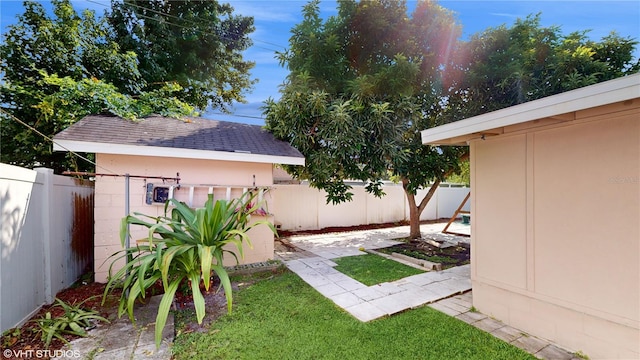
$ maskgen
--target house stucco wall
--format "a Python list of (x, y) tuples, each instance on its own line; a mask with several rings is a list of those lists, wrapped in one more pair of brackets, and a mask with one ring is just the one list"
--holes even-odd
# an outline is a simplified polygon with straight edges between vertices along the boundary
[(504, 134), (471, 141), (472, 235), (472, 276), (474, 305), (478, 310), (517, 328), (550, 340), (573, 351), (581, 351), (594, 359), (628, 359), (640, 357), (640, 116), (640, 99), (576, 112), (575, 119), (544, 119), (553, 121), (534, 122), (505, 129)]
[[(208, 185), (222, 185), (214, 190), (214, 199), (225, 199), (227, 195), (226, 186), (231, 186), (231, 198), (241, 195), (244, 187), (253, 187), (255, 178), (255, 187), (269, 187), (273, 185), (272, 164), (207, 160), (101, 154), (96, 154), (97, 172), (102, 173), (128, 174), (132, 175), (174, 177), (179, 173), (181, 188), (174, 192), (174, 197), (179, 200), (189, 202), (189, 184)], [(97, 282), (107, 282), (108, 272), (112, 259), (107, 259), (115, 252), (122, 249), (119, 236), (120, 221), (125, 215), (125, 179), (121, 177), (97, 176), (95, 183), (95, 257), (94, 269)], [(251, 230), (249, 234), (253, 246), (252, 250), (245, 246), (243, 264), (263, 261), (273, 258), (273, 233), (265, 226), (260, 226)], [(163, 204), (145, 204), (146, 183), (162, 184), (162, 180), (152, 179), (130, 178), (130, 213), (138, 212), (152, 216), (162, 215), (164, 211)], [(202, 206), (207, 199), (208, 187), (195, 187), (192, 206)], [(131, 236), (132, 240), (146, 238), (149, 234), (143, 227), (131, 226)], [(234, 265), (235, 261), (231, 256), (225, 259), (225, 265)], [(267, 193), (264, 200), (271, 201), (271, 196)], [(114, 269), (123, 266), (121, 262), (116, 264)]]

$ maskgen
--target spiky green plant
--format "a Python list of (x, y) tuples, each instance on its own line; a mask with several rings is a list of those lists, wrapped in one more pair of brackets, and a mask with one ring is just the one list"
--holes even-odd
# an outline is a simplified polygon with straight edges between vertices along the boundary
[[(165, 205), (164, 216), (155, 217), (138, 213), (122, 218), (120, 235), (123, 248), (127, 234), (127, 225), (140, 225), (149, 229), (145, 243), (126, 248), (112, 255), (113, 259), (109, 272), (110, 276), (105, 290), (104, 297), (111, 290), (120, 285), (124, 288), (119, 303), (118, 315), (122, 316), (126, 312), (133, 323), (133, 307), (137, 299), (145, 298), (145, 292), (161, 278), (164, 291), (158, 310), (155, 327), (155, 336), (156, 346), (160, 345), (163, 330), (177, 289), (183, 281), (187, 281), (191, 288), (197, 319), (200, 324), (205, 316), (205, 300), (200, 288), (200, 283), (208, 291), (213, 270), (218, 277), (225, 293), (228, 311), (232, 310), (232, 291), (229, 277), (223, 265), (224, 254), (230, 254), (238, 261), (238, 256), (228, 245), (235, 245), (239, 256), (243, 257), (243, 243), (251, 244), (247, 234), (250, 229), (258, 225), (265, 224), (276, 234), (275, 228), (267, 221), (251, 222), (251, 215), (259, 211), (261, 204), (252, 202), (258, 194), (252, 191), (244, 193), (241, 197), (230, 201), (220, 200), (214, 201), (211, 194), (203, 208), (191, 208), (184, 203), (171, 198)], [(111, 270), (122, 259), (127, 259), (126, 265), (113, 275)]]
[(68, 344), (68, 342), (63, 335), (68, 334), (84, 337), (87, 336), (87, 329), (94, 326), (93, 321), (97, 320), (100, 321), (109, 322), (108, 320), (99, 315), (98, 311), (82, 309), (82, 306), (89, 298), (77, 304), (68, 304), (56, 297), (56, 304), (52, 307), (60, 307), (65, 311), (62, 315), (57, 317), (53, 317), (51, 311), (46, 312), (43, 317), (32, 320), (38, 325), (36, 332), (40, 333), (42, 341), (45, 342), (45, 348), (48, 348), (54, 337)]

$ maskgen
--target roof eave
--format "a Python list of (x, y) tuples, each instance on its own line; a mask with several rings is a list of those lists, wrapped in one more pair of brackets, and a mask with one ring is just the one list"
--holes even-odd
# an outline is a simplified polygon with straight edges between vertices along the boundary
[(147, 146), (89, 142), (83, 141), (58, 139), (54, 139), (53, 151), (70, 151), (90, 153), (101, 153), (119, 155), (131, 155), (196, 159), (228, 161), (295, 165), (305, 166), (305, 158), (301, 157), (257, 154), (238, 151), (239, 152), (217, 151), (162, 147)]
[(422, 143), (426, 145), (466, 145), (469, 140), (494, 135), (501, 132), (502, 127), (533, 121), (544, 118), (560, 117), (562, 115), (589, 108), (597, 107), (640, 97), (640, 74), (635, 74), (555, 95), (514, 106), (421, 131)]

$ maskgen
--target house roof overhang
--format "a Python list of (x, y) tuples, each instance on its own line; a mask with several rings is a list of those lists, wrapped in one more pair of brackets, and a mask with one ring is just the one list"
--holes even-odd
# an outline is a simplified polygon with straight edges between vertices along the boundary
[(293, 165), (305, 165), (305, 157), (296, 157), (258, 154), (242, 151), (217, 151), (149, 146), (121, 144), (89, 142), (73, 140), (56, 139), (53, 146), (53, 151), (70, 151), (90, 153), (99, 153), (119, 155), (130, 155), (162, 157), (230, 161), (242, 162), (265, 163)]
[(422, 143), (426, 145), (467, 145), (470, 140), (498, 135), (504, 133), (504, 128), (508, 126), (540, 121), (545, 118), (547, 122), (567, 121), (575, 119), (575, 112), (586, 109), (625, 101), (640, 98), (640, 74), (635, 74), (540, 99), (492, 112), (443, 125), (421, 131)]

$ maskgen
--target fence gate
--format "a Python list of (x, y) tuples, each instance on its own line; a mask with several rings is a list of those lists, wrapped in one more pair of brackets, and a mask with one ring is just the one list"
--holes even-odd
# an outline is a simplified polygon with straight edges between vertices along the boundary
[(71, 243), (71, 247), (73, 255), (77, 264), (82, 267), (84, 272), (92, 269), (94, 258), (94, 193), (84, 195), (75, 193), (73, 199), (73, 219)]

